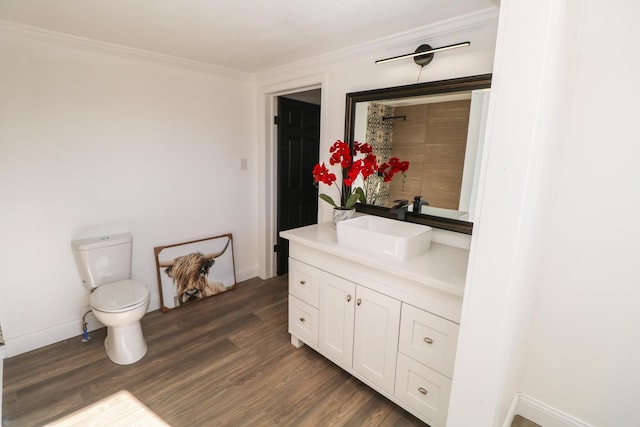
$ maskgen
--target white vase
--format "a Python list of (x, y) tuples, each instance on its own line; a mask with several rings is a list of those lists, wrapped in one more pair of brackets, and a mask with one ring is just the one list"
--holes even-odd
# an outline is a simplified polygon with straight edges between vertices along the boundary
[(337, 207), (333, 209), (333, 214), (332, 223), (334, 227), (335, 227), (338, 222), (349, 219), (354, 217), (355, 212), (355, 208), (353, 208), (349, 209), (340, 207)]

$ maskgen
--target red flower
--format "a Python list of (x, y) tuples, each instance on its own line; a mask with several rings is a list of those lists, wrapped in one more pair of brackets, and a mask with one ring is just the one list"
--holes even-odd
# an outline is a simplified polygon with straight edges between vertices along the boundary
[(350, 150), (348, 144), (339, 140), (334, 143), (330, 149), (331, 154), (330, 159), (330, 164), (333, 165), (340, 164), (342, 169), (346, 169), (351, 166), (352, 158)]
[(355, 152), (359, 152), (363, 154), (370, 154), (374, 153), (372, 148), (369, 144), (365, 143), (360, 143), (356, 140), (354, 143), (354, 150)]
[(378, 171), (378, 167), (377, 160), (376, 156), (370, 153), (363, 159), (363, 166), (361, 171), (364, 179), (366, 179), (370, 176), (374, 174)]
[(313, 175), (315, 182), (321, 182), (327, 185), (331, 185), (337, 179), (335, 174), (330, 172), (323, 162), (320, 166), (320, 164), (315, 165), (313, 172)]
[[(382, 177), (385, 182), (389, 182), (397, 172), (405, 173), (408, 169), (410, 162), (401, 162), (397, 157), (391, 158), (388, 162), (378, 166), (377, 158), (373, 153), (373, 148), (366, 143), (353, 142), (353, 155), (348, 144), (338, 139), (329, 149), (330, 153), (329, 163), (333, 166), (340, 165), (342, 172), (342, 186), (337, 186), (340, 193), (340, 206), (351, 208), (358, 201), (366, 203), (365, 194), (361, 188), (351, 189), (360, 174), (366, 188), (366, 179), (375, 173)], [(337, 179), (336, 175), (330, 172), (324, 163), (315, 165), (313, 175), (315, 182), (321, 182), (327, 185), (334, 184)], [(320, 198), (335, 206), (333, 199), (325, 194), (320, 194)], [(364, 156), (354, 161), (353, 156), (358, 152)]]
[(401, 161), (396, 157), (390, 158), (388, 163), (384, 163), (380, 166), (378, 170), (379, 174), (383, 177), (383, 182), (389, 182), (393, 177), (396, 173), (400, 172), (404, 173), (408, 170), (409, 166), (409, 162), (405, 161)]

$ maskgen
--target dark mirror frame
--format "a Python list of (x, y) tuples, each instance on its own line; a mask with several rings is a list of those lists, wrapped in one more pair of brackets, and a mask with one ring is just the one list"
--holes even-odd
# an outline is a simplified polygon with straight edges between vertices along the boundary
[[(355, 110), (357, 102), (365, 102), (386, 99), (395, 99), (420, 96), (441, 94), (490, 88), (491, 84), (492, 74), (479, 75), (431, 82), (354, 92), (346, 94), (345, 125), (345, 141), (353, 148)], [(473, 226), (471, 222), (411, 212), (407, 212), (406, 221), (430, 226), (441, 229), (472, 235)], [(395, 219), (397, 219), (397, 215), (391, 212), (391, 208), (357, 203), (355, 208), (358, 212)]]

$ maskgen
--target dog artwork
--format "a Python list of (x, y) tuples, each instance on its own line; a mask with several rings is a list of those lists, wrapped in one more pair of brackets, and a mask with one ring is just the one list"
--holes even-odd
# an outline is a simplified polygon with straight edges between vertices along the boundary
[[(235, 287), (235, 274), (233, 274), (233, 262), (231, 246), (231, 235), (225, 235), (214, 238), (155, 248), (159, 279), (163, 311), (172, 308), (215, 295)], [(168, 259), (164, 256), (160, 256), (163, 251), (173, 258)], [(166, 278), (170, 279), (170, 287), (166, 282)], [(172, 256), (183, 252), (183, 255)], [(231, 269), (231, 275), (229, 271), (229, 265)]]

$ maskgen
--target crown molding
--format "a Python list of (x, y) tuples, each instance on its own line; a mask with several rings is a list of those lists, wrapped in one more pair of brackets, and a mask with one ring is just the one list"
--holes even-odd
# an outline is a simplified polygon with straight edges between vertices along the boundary
[(113, 55), (129, 59), (135, 59), (162, 65), (166, 65), (204, 73), (224, 78), (242, 81), (253, 81), (253, 74), (188, 59), (141, 49), (96, 40), (67, 34), (0, 20), (0, 32), (8, 33), (26, 40), (34, 40), (54, 43), (68, 47)]
[(463, 15), (397, 34), (386, 38), (375, 40), (375, 47), (384, 47), (389, 50), (397, 48), (406, 48), (408, 44), (413, 48), (417, 44), (425, 43), (425, 38), (435, 39), (461, 35), (484, 28), (497, 28), (499, 9), (495, 8), (488, 8), (471, 14)]
[(130, 59), (135, 59), (204, 73), (224, 78), (242, 81), (254, 81), (255, 76), (266, 77), (296, 68), (314, 66), (327, 61), (340, 61), (377, 52), (383, 56), (385, 52), (402, 51), (422, 43), (427, 39), (436, 39), (458, 35), (484, 28), (497, 28), (499, 9), (495, 8), (488, 8), (483, 10), (414, 29), (346, 48), (275, 67), (255, 73), (250, 73), (165, 54), (91, 39), (0, 20), (0, 32), (6, 32), (22, 38), (60, 44), (69, 47), (108, 54)]
[(364, 55), (369, 56), (375, 51), (377, 55), (385, 56), (385, 52), (399, 51), (398, 55), (409, 49), (413, 50), (418, 45), (424, 43), (426, 39), (436, 39), (460, 35), (485, 28), (497, 28), (499, 13), (498, 7), (491, 7), (474, 13), (463, 15), (439, 22), (381, 38), (357, 45), (272, 68), (256, 73), (260, 78), (266, 78), (292, 69), (319, 65), (328, 61), (333, 62), (345, 60)]

